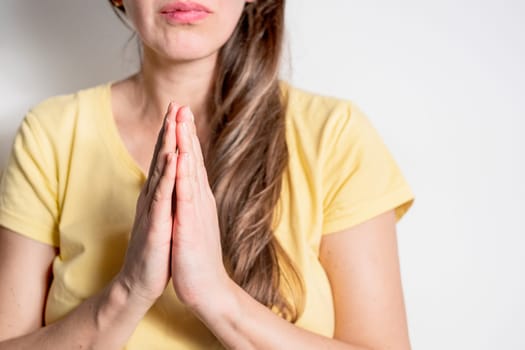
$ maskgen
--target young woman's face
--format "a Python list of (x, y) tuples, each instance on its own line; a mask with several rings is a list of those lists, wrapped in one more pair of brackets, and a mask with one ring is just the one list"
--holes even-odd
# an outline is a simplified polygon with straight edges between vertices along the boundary
[(199, 59), (215, 54), (231, 35), (241, 15), (245, 3), (254, 0), (200, 0), (190, 1), (168, 0), (123, 0), (124, 5), (128, 17), (133, 24), (141, 40), (146, 47), (166, 59), (184, 61)]

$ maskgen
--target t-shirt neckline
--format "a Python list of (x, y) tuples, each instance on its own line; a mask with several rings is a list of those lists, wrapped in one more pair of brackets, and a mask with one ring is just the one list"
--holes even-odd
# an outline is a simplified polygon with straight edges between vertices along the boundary
[(108, 146), (118, 159), (136, 176), (143, 182), (146, 180), (146, 176), (141, 168), (129, 152), (118, 130), (112, 108), (112, 97), (111, 88), (113, 84), (113, 80), (103, 86), (103, 106), (102, 104), (103, 111), (102, 116), (103, 114), (104, 129), (106, 132)]

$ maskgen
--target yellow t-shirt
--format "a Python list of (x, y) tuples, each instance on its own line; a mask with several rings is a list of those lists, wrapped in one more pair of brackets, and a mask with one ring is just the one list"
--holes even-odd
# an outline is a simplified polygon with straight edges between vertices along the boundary
[[(16, 137), (11, 156), (0, 183), (0, 225), (39, 241), (59, 247), (59, 254), (53, 262), (54, 278), (48, 296), (45, 313), (46, 324), (56, 321), (106, 285), (119, 270), (123, 261), (134, 216), (135, 204), (145, 176), (123, 144), (112, 115), (110, 83), (69, 95), (51, 98), (38, 105), (27, 114)], [(333, 336), (334, 315), (331, 291), (327, 277), (318, 259), (319, 248), (322, 235), (351, 227), (395, 207), (398, 220), (408, 210), (413, 200), (413, 195), (394, 160), (368, 119), (350, 102), (310, 94), (283, 83), (282, 88), (288, 102), (286, 116), (286, 139), (290, 154), (289, 165), (283, 177), (282, 193), (279, 204), (280, 218), (274, 231), (282, 246), (295, 263), (305, 282), (305, 310), (296, 325), (327, 336)], [(141, 321), (127, 344), (126, 349), (199, 349), (220, 348), (220, 344), (201, 322), (181, 304), (170, 286)]]

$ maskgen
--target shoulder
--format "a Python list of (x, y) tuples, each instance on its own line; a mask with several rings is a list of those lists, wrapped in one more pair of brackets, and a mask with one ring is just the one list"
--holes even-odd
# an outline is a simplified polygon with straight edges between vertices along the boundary
[(367, 117), (353, 101), (314, 93), (295, 87), (285, 82), (281, 82), (281, 89), (286, 107), (286, 117), (287, 135), (291, 143), (300, 144), (311, 143), (315, 144), (318, 152), (325, 150), (333, 150), (340, 141), (349, 146), (361, 138), (374, 132), (373, 127)]
[(86, 122), (91, 123), (100, 112), (102, 107), (110, 97), (109, 92), (110, 84), (104, 84), (86, 89), (80, 90), (74, 93), (59, 95), (48, 98), (35, 105), (28, 111), (23, 120), (19, 130), (19, 134), (23, 140), (27, 140), (31, 138), (42, 144), (46, 144), (53, 148), (58, 149), (65, 147), (67, 148), (77, 131), (81, 126), (85, 128)]
[(108, 95), (105, 89), (109, 89), (109, 85), (101, 85), (78, 91), (74, 93), (55, 96), (46, 99), (37, 104), (27, 112), (19, 128), (15, 138), (14, 151), (30, 152), (46, 159), (50, 162), (55, 162), (59, 159), (67, 159), (73, 141), (80, 131), (84, 133), (95, 118), (103, 103), (104, 96)]
[(380, 135), (368, 118), (353, 102), (314, 94), (285, 85), (283, 90), (287, 103), (287, 140), (292, 158), (291, 165), (300, 164), (308, 173), (311, 180), (322, 190), (323, 206), (323, 233), (336, 232), (354, 226), (382, 213), (395, 208), (396, 218), (400, 219), (412, 204), (413, 194), (393, 156)]
[(94, 108), (104, 99), (109, 97), (107, 93), (110, 83), (106, 83), (85, 89), (72, 93), (53, 96), (46, 99), (33, 106), (28, 112), (25, 119), (29, 122), (37, 123), (43, 127), (47, 127), (55, 129), (77, 117), (85, 110)]
[(281, 89), (287, 110), (287, 119), (292, 119), (295, 123), (296, 121), (317, 122), (325, 122), (329, 119), (341, 118), (344, 119), (349, 117), (355, 105), (351, 101), (315, 93), (307, 91), (303, 89), (295, 87), (286, 82), (281, 81)]

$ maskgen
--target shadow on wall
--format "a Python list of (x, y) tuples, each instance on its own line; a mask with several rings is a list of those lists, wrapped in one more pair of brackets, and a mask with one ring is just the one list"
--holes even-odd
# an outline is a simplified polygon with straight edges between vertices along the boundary
[(107, 0), (87, 1), (39, 0), (4, 0), (2, 6), (0, 38), (0, 48), (4, 57), (0, 59), (5, 70), (0, 81), (0, 93), (8, 98), (0, 106), (0, 169), (4, 165), (15, 133), (21, 118), (31, 106), (50, 96), (73, 92), (80, 89), (123, 77), (136, 70), (138, 66), (137, 60), (138, 56), (135, 42), (130, 42), (131, 33), (119, 20), (112, 10)]
[(49, 83), (53, 87), (74, 88), (84, 85), (89, 86), (111, 78), (115, 78), (135, 67), (134, 63), (125, 50), (127, 42), (131, 36), (130, 32), (123, 25), (112, 11), (108, 2), (103, 0), (93, 1), (74, 1), (52, 0), (26, 1), (14, 0), (13, 12), (14, 36), (22, 39), (25, 46), (21, 52), (31, 53), (32, 63), (41, 70), (40, 76), (50, 78), (46, 81), (40, 81), (44, 89)]
[(4, 169), (5, 164), (7, 163), (7, 159), (10, 151), (14, 136), (12, 133), (7, 132), (2, 129), (0, 132), (0, 175), (1, 175)]

